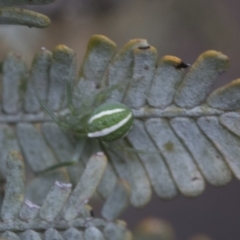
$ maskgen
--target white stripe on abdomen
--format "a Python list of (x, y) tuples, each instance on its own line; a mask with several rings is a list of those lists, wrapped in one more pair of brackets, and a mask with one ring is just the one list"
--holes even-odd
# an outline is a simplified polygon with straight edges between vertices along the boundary
[(111, 110), (107, 110), (99, 113), (95, 115), (90, 118), (88, 123), (90, 124), (91, 123), (95, 120), (104, 116), (109, 115), (120, 112), (125, 111), (125, 109), (118, 108), (118, 109)]
[(127, 117), (118, 123), (108, 128), (106, 128), (102, 130), (90, 133), (88, 133), (88, 137), (92, 138), (96, 137), (100, 137), (105, 136), (115, 131), (121, 127), (132, 117), (132, 113), (130, 113)]

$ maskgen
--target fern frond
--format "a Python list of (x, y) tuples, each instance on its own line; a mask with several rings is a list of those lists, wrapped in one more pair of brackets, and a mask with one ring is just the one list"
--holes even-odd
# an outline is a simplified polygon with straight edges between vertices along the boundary
[[(5, 174), (4, 167), (8, 150), (21, 150), (32, 171), (38, 172), (57, 164), (74, 160), (78, 162), (77, 166), (67, 167), (68, 174), (61, 172), (62, 177), (77, 185), (78, 176), (82, 174), (91, 155), (99, 151), (105, 151), (109, 161), (102, 179), (97, 188), (97, 193), (108, 200), (114, 190), (119, 178), (127, 180), (130, 186), (130, 203), (135, 207), (143, 206), (150, 201), (153, 190), (160, 197), (164, 199), (171, 199), (179, 193), (189, 197), (196, 197), (204, 191), (206, 182), (216, 186), (222, 186), (231, 181), (233, 175), (240, 179), (240, 158), (239, 95), (239, 80), (234, 81), (210, 93), (210, 89), (220, 74), (227, 69), (229, 62), (228, 57), (219, 52), (211, 50), (200, 55), (188, 70), (181, 59), (173, 56), (165, 56), (158, 61), (157, 51), (144, 40), (132, 40), (117, 53), (115, 43), (103, 36), (94, 35), (91, 39), (78, 77), (75, 76), (75, 54), (72, 50), (62, 45), (55, 48), (53, 53), (43, 48), (36, 56), (31, 67), (31, 74), (26, 84), (26, 90), (18, 91), (21, 85), (19, 81), (29, 73), (22, 59), (10, 54), (3, 64), (3, 80), (2, 112), (0, 116), (0, 146), (3, 146), (0, 155), (3, 178)], [(76, 139), (70, 132), (64, 131), (51, 121), (50, 117), (43, 113), (32, 89), (33, 83), (41, 98), (54, 109), (56, 115), (66, 115), (66, 83), (69, 81), (73, 83), (73, 106), (84, 112), (87, 110), (91, 112), (95, 97), (99, 95), (99, 87), (107, 92), (109, 96), (105, 101), (120, 101), (131, 107), (135, 117), (134, 126), (127, 138), (112, 144), (112, 152), (90, 139)], [(45, 196), (54, 179), (49, 177), (49, 184), (46, 180)], [(137, 152), (116, 150), (120, 148), (125, 148), (133, 147)], [(23, 99), (20, 105), (16, 108), (17, 99)], [(114, 86), (123, 84), (123, 88), (114, 88)], [(8, 86), (10, 81), (13, 87)], [(109, 95), (108, 89), (112, 90)]]
[(24, 25), (30, 27), (43, 28), (48, 27), (50, 23), (50, 19), (46, 16), (42, 14), (32, 11), (15, 7), (12, 6), (30, 5), (48, 4), (54, 1), (55, 0), (30, 0), (32, 1), (26, 0), (0, 0), (0, 24), (20, 25)]

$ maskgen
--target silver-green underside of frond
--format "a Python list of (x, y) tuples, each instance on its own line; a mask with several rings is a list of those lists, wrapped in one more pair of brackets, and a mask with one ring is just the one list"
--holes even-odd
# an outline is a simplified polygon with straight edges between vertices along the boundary
[[(56, 181), (51, 188), (40, 206), (33, 203), (24, 197), (25, 185), (25, 167), (21, 155), (17, 152), (9, 152), (6, 164), (6, 174), (7, 180), (4, 199), (0, 211), (1, 220), (0, 225), (0, 232), (3, 239), (43, 239), (47, 240), (54, 239), (65, 240), (72, 240), (76, 239), (81, 240), (102, 240), (106, 239), (111, 240), (131, 240), (131, 233), (127, 230), (124, 222), (120, 221), (114, 221), (122, 209), (122, 204), (116, 206), (110, 197), (104, 205), (102, 212), (110, 222), (91, 216), (91, 207), (87, 205), (87, 201), (93, 194), (100, 181), (106, 167), (107, 161), (103, 153), (97, 153), (90, 158), (85, 170), (74, 189), (72, 191), (72, 184), (64, 183)], [(124, 182), (119, 182), (114, 190), (117, 196), (128, 195), (128, 186)], [(122, 200), (114, 198), (118, 201)], [(35, 189), (36, 192), (40, 189)]]
[[(236, 80), (210, 93), (210, 89), (220, 74), (227, 69), (229, 62), (228, 58), (223, 54), (212, 50), (201, 54), (189, 69), (181, 68), (182, 60), (172, 56), (165, 56), (158, 61), (157, 51), (144, 40), (138, 39), (129, 41), (117, 54), (115, 43), (103, 36), (93, 36), (90, 40), (78, 77), (75, 76), (76, 63), (74, 51), (60, 44), (51, 52), (43, 48), (34, 58), (30, 71), (30, 75), (22, 58), (17, 55), (10, 53), (3, 63), (2, 86), (2, 111), (0, 115), (0, 145), (2, 150), (0, 154), (1, 166), (5, 166), (6, 156), (9, 150), (16, 150), (21, 151), (33, 172), (41, 171), (60, 162), (77, 161), (77, 165), (68, 167), (68, 175), (60, 176), (75, 184), (82, 173), (91, 155), (100, 150), (91, 139), (75, 139), (72, 134), (59, 128), (50, 118), (47, 114), (42, 112), (40, 104), (34, 95), (33, 84), (39, 96), (54, 111), (63, 115), (66, 111), (66, 81), (77, 82), (74, 92), (74, 104), (78, 107), (86, 103), (85, 109), (91, 109), (92, 105), (91, 99), (98, 91), (99, 86), (105, 88), (116, 85), (122, 85), (123, 87), (112, 91), (107, 101), (115, 101), (122, 102), (131, 107), (135, 116), (134, 127), (126, 139), (112, 143), (112, 151), (105, 150), (109, 159), (103, 178), (97, 188), (97, 192), (104, 198), (108, 198), (114, 190), (118, 177), (127, 180), (131, 189), (130, 203), (137, 207), (143, 206), (149, 202), (153, 191), (160, 197), (164, 199), (171, 199), (180, 193), (188, 197), (195, 197), (202, 193), (205, 187), (205, 181), (215, 186), (224, 185), (231, 181), (232, 177), (240, 178), (240, 129), (239, 120), (240, 94), (239, 96), (240, 80)], [(133, 147), (146, 153), (123, 152), (119, 148)], [(29, 189), (34, 189), (45, 179), (37, 177), (31, 184)], [(45, 181), (43, 192), (47, 192), (53, 182)], [(1, 167), (1, 175), (5, 177), (5, 168)], [(36, 201), (40, 201), (41, 197), (37, 196)]]
[(0, 0), (0, 24), (17, 25), (22, 25), (30, 27), (43, 28), (47, 27), (50, 23), (50, 19), (46, 16), (42, 14), (33, 11), (20, 8), (14, 6), (29, 5), (37, 5), (48, 4), (54, 2), (54, 0)]

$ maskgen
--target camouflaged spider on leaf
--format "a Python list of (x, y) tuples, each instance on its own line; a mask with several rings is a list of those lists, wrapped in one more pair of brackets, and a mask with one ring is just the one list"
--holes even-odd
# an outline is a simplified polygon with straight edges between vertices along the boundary
[[(73, 182), (81, 175), (86, 164), (93, 153), (103, 151), (109, 160), (103, 179), (98, 188), (99, 193), (106, 199), (112, 191), (119, 177), (125, 179), (130, 183), (131, 191), (131, 204), (137, 207), (144, 206), (151, 198), (152, 188), (160, 198), (171, 199), (179, 193), (189, 197), (198, 196), (205, 189), (205, 180), (215, 186), (226, 185), (232, 178), (232, 172), (239, 180), (240, 176), (239, 159), (239, 148), (240, 142), (238, 125), (239, 115), (239, 93), (240, 79), (236, 80), (211, 93), (211, 87), (228, 66), (228, 57), (220, 52), (210, 50), (201, 54), (187, 71), (188, 64), (183, 64), (181, 59), (174, 56), (164, 56), (159, 61), (156, 49), (148, 44), (146, 40), (140, 39), (131, 40), (117, 53), (116, 44), (104, 36), (93, 36), (90, 41), (78, 75), (79, 80), (73, 89), (68, 87), (69, 96), (74, 95), (68, 99), (68, 106), (66, 110), (66, 82), (73, 82), (76, 74), (69, 74), (72, 65), (76, 70), (75, 54), (73, 50), (61, 45), (56, 47), (52, 52), (43, 49), (35, 58), (31, 70), (31, 80), (28, 85), (24, 108), (27, 114), (13, 116), (1, 115), (2, 121), (17, 123), (16, 130), (18, 142), (34, 172), (37, 173), (60, 162), (64, 163), (69, 160), (75, 160), (79, 166), (66, 169)], [(88, 138), (88, 121), (95, 110), (104, 102), (121, 102), (130, 107), (134, 115), (133, 128), (126, 138), (111, 142), (107, 142), (97, 138)], [(11, 96), (18, 96), (18, 81), (12, 81), (17, 74), (8, 70), (9, 62), (5, 61), (3, 69), (3, 108), (5, 113), (11, 114), (21, 112), (13, 108), (19, 101), (20, 97), (13, 100)], [(48, 105), (49, 113), (53, 118), (55, 123), (49, 122), (49, 117), (44, 115), (40, 110), (40, 105), (36, 98), (34, 92), (29, 90), (34, 81), (41, 100)], [(20, 68), (17, 80), (22, 75), (21, 64), (14, 64), (15, 68)], [(120, 84), (124, 89), (114, 91), (114, 85), (118, 88)], [(60, 130), (58, 126), (67, 129), (66, 133)], [(44, 123), (36, 126), (33, 122)], [(74, 140), (74, 134), (80, 137)], [(105, 90), (100, 91), (99, 86)]]
[[(117, 140), (122, 138), (126, 136), (130, 130), (132, 126), (134, 117), (132, 112), (130, 108), (124, 104), (120, 103), (104, 103), (99, 105), (95, 110), (89, 113), (91, 111), (83, 112), (82, 114), (78, 114), (79, 110), (74, 107), (72, 103), (72, 97), (71, 88), (69, 84), (67, 94), (68, 102), (68, 106), (70, 110), (70, 114), (66, 115), (64, 119), (62, 120), (56, 116), (52, 110), (41, 100), (39, 99), (40, 103), (43, 108), (52, 118), (59, 126), (71, 131), (74, 135), (81, 137), (95, 138), (101, 141), (105, 142), (109, 142)], [(95, 98), (100, 95), (98, 94)]]
[[(67, 106), (69, 111), (62, 119), (56, 116), (49, 106), (38, 98), (42, 106), (59, 126), (71, 132), (76, 136), (82, 138), (89, 138), (97, 140), (99, 146), (105, 153), (111, 151), (112, 153), (115, 149), (130, 153), (160, 153), (157, 149), (149, 151), (145, 148), (138, 148), (140, 149), (133, 148), (129, 141), (119, 142), (110, 146), (110, 142), (121, 139), (127, 136), (133, 126), (134, 114), (130, 108), (119, 100), (112, 99), (112, 96), (116, 93), (124, 92), (132, 83), (122, 81), (117, 83), (111, 82), (105, 82), (105, 78), (103, 77), (102, 82), (94, 83), (92, 84), (91, 80), (85, 82), (84, 78), (79, 81), (80, 85), (77, 83), (71, 84), (71, 77), (73, 72), (74, 60), (71, 65), (70, 73), (66, 85)], [(181, 61), (175, 68), (187, 68), (190, 64), (186, 64)], [(147, 44), (147, 50), (151, 47)], [(67, 165), (65, 162), (63, 166)], [(139, 49), (143, 49), (140, 46)], [(108, 101), (110, 98), (111, 102)]]
[[(116, 89), (116, 86), (106, 89), (99, 91), (95, 96), (94, 94), (93, 100), (87, 99), (82, 103), (80, 108), (77, 109), (73, 104), (73, 95), (72, 93), (73, 89), (69, 82), (67, 84), (67, 97), (68, 107), (69, 113), (64, 116), (60, 117), (57, 116), (44, 101), (41, 100), (36, 91), (36, 95), (42, 107), (60, 127), (67, 130), (77, 137), (82, 138), (87, 138), (96, 139), (101, 145), (104, 149), (108, 148), (108, 142), (112, 142), (123, 138), (127, 136), (132, 127), (134, 118), (132, 110), (126, 105), (118, 102), (108, 102), (102, 103), (102, 101), (105, 101), (106, 95), (114, 89)], [(93, 102), (91, 107), (87, 108), (85, 107), (88, 105), (87, 101)], [(65, 162), (61, 167), (69, 164)], [(98, 104), (98, 106), (93, 110), (91, 109)], [(54, 165), (53, 169), (56, 167)], [(52, 170), (52, 166), (50, 169)]]

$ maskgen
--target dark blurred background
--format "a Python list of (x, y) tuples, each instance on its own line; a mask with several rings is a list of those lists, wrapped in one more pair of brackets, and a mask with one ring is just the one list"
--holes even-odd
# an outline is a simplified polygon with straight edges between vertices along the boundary
[[(230, 81), (240, 77), (239, 66), (240, 59), (239, 54), (240, 32), (240, 0), (204, 0), (198, 1), (186, 0), (85, 0), (57, 0), (53, 4), (42, 6), (26, 7), (48, 15), (53, 22), (48, 29), (34, 29), (18, 26), (0, 26), (0, 58), (3, 59), (8, 51), (15, 51), (24, 56), (29, 65), (36, 51), (43, 46), (50, 49), (57, 45), (62, 43), (75, 50), (80, 65), (88, 40), (94, 34), (104, 34), (117, 43), (120, 49), (128, 40), (135, 38), (144, 38), (157, 49), (160, 57), (171, 54), (179, 57), (188, 63), (192, 63), (202, 52), (211, 49), (218, 50), (230, 57), (230, 69), (221, 76), (215, 86), (220, 86)], [(179, 196), (170, 202), (166, 202), (156, 197), (147, 206), (140, 210), (131, 208), (126, 211), (122, 217), (132, 229), (138, 221), (149, 216), (160, 217), (169, 221), (173, 226), (179, 240), (187, 239), (192, 235), (198, 233), (205, 233), (215, 240), (240, 240), (240, 183), (237, 179), (225, 187), (215, 188), (207, 185), (207, 189), (199, 198), (189, 199)]]

